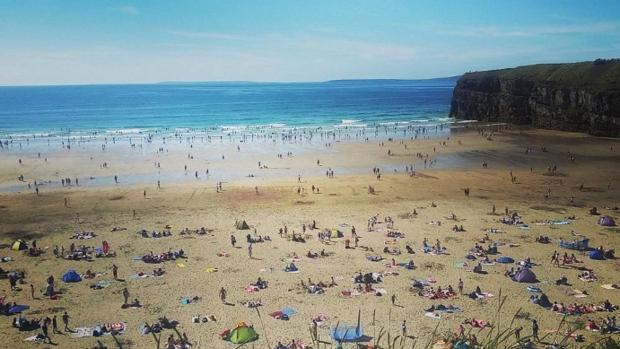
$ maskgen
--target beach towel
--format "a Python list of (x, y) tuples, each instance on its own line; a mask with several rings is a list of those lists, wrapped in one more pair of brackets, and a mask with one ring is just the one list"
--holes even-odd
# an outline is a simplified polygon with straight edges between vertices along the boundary
[(24, 341), (34, 342), (43, 343), (44, 343), (45, 337), (42, 335), (44, 334), (36, 334), (38, 335), (31, 336), (24, 339)]
[(289, 319), (297, 313), (293, 308), (287, 307), (288, 308), (283, 308), (283, 309), (272, 313), (269, 315), (277, 319), (283, 320), (287, 320)]
[(94, 284), (90, 286), (90, 288), (95, 289), (102, 289), (107, 287), (110, 286), (111, 282), (106, 280), (101, 280), (99, 281), (98, 281)]
[(602, 287), (602, 288), (610, 290), (615, 290), (620, 289), (620, 287), (618, 285), (612, 284), (605, 284), (600, 286)]
[(175, 265), (179, 268), (184, 268), (187, 266), (183, 263), (178, 263)]
[(259, 290), (259, 288), (253, 285), (247, 285), (249, 286), (245, 287), (244, 291), (249, 294), (260, 291)]
[(74, 329), (70, 336), (74, 338), (78, 338), (94, 336), (109, 335), (113, 332), (117, 335), (123, 334), (127, 328), (127, 323), (123, 322), (111, 323), (110, 326), (109, 331), (104, 332), (101, 326), (82, 327), (78, 327)]
[(431, 318), (436, 319), (440, 319), (441, 316), (440, 315), (433, 312), (426, 312), (424, 315)]
[(213, 267), (209, 267), (205, 269), (205, 272), (209, 273), (213, 273), (218, 271), (218, 268)]
[(527, 290), (531, 292), (540, 293), (543, 291), (538, 287), (534, 286), (527, 286)]

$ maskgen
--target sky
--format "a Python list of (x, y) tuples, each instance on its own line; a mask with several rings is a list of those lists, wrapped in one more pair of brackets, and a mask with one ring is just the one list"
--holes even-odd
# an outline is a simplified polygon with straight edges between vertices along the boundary
[(462, 0), (455, 1), (339, 0), (210, 0), (89, 1), (71, 0), (0, 0), (0, 85), (128, 83), (148, 83), (166, 81), (320, 81), (338, 79), (383, 78), (426, 78), (459, 75), (467, 71), (494, 69), (537, 63), (568, 62), (620, 57), (620, 1)]

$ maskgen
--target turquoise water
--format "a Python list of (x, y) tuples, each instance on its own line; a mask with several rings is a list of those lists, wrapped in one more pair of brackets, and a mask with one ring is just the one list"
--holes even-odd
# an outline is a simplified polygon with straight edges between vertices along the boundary
[(422, 81), (361, 80), (314, 83), (210, 83), (129, 85), (0, 87), (0, 138), (40, 136), (110, 132), (144, 132), (185, 130), (224, 131), (250, 129), (254, 127), (266, 127), (284, 129), (310, 127), (318, 128), (349, 127), (374, 128), (386, 125), (430, 125), (448, 120), (449, 107), (454, 80)]

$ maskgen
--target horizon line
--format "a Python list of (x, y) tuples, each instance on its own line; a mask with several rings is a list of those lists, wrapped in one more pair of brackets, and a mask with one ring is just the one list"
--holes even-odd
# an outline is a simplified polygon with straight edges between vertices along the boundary
[(464, 74), (426, 78), (349, 78), (309, 81), (273, 81), (251, 80), (190, 80), (146, 82), (121, 82), (99, 83), (54, 83), (32, 84), (10, 84), (8, 85), (0, 84), (0, 88), (15, 87), (61, 87), (84, 86), (108, 86), (131, 85), (154, 85), (177, 84), (231, 84), (235, 83), (258, 84), (297, 84), (326, 83), (342, 81), (424, 81), (446, 79), (456, 79)]

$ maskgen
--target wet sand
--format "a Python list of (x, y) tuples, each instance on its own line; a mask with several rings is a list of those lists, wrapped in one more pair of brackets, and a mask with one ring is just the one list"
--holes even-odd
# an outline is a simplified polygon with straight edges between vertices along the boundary
[[(330, 318), (319, 330), (320, 339), (329, 340), (329, 326), (355, 322), (361, 309), (363, 328), (372, 337), (372, 313), (376, 311), (376, 329), (384, 327), (396, 335), (404, 318), (408, 322), (408, 333), (420, 337), (419, 344), (425, 344), (434, 332), (439, 336), (453, 332), (464, 319), (475, 317), (495, 322), (499, 293), (508, 297), (501, 312), (505, 323), (520, 309), (517, 324), (524, 327), (523, 336), (530, 334), (531, 319), (539, 319), (542, 331), (557, 327), (563, 316), (530, 303), (526, 284), (513, 282), (503, 275), (507, 265), (485, 266), (486, 275), (470, 273), (474, 262), (463, 268), (455, 267), (489, 228), (501, 228), (505, 233), (489, 234), (492, 240), (502, 242), (497, 256), (508, 255), (518, 261), (529, 257), (540, 265), (533, 269), (550, 301), (598, 304), (607, 299), (620, 305), (620, 291), (601, 288), (601, 284), (620, 283), (617, 260), (594, 261), (577, 252), (584, 266), (594, 269), (599, 280), (588, 284), (577, 279), (578, 270), (552, 267), (550, 259), (559, 238), (572, 239), (571, 230), (586, 235), (595, 247), (615, 248), (620, 240), (618, 228), (601, 228), (587, 211), (592, 206), (619, 220), (620, 212), (603, 208), (617, 206), (620, 192), (620, 142), (574, 134), (532, 130), (495, 132), (489, 139), (469, 130), (426, 140), (333, 142), (329, 148), (319, 141), (312, 145), (255, 145), (225, 141), (217, 146), (183, 143), (167, 152), (158, 152), (159, 144), (133, 149), (127, 143), (108, 146), (104, 152), (95, 148), (47, 151), (40, 159), (34, 152), (0, 152), (0, 188), (18, 187), (0, 194), (0, 242), (8, 246), (15, 238), (34, 239), (46, 252), (37, 258), (3, 247), (0, 256), (10, 256), (14, 261), (0, 264), (1, 268), (26, 270), (27, 277), (21, 291), (11, 291), (7, 280), (1, 282), (0, 292), (8, 301), (31, 305), (25, 317), (61, 316), (65, 309), (70, 314), (72, 327), (127, 321), (128, 331), (117, 338), (128, 347), (154, 347), (153, 337), (140, 335), (139, 326), (164, 315), (180, 322), (179, 330), (200, 348), (229, 348), (216, 334), (242, 320), (253, 324), (260, 336), (257, 348), (298, 338), (310, 343), (310, 317), (323, 313)], [(461, 277), (468, 293), (477, 287), (496, 296), (479, 302), (463, 296), (447, 300), (431, 300), (409, 292), (412, 279), (436, 278), (436, 286), (456, 286)], [(51, 253), (54, 246), (84, 245), (99, 246), (106, 239), (118, 256), (89, 262), (58, 259)], [(376, 286), (387, 290), (386, 296), (364, 295), (349, 299), (338, 296), (341, 290), (353, 288), (352, 277), (358, 273), (388, 271), (398, 272)], [(135, 256), (163, 251), (183, 249), (188, 257), (180, 268), (174, 260), (157, 265), (131, 260)], [(386, 246), (385, 224), (378, 224), (373, 232), (367, 231), (367, 221), (372, 215), (388, 216), (406, 237)], [(10, 326), (11, 316), (0, 320), (0, 330), (14, 347), (37, 346), (22, 341), (37, 332), (20, 332)], [(39, 197), (25, 183), (35, 179), (59, 181), (63, 177), (80, 178), (80, 186), (40, 186)], [(59, 280), (67, 269), (106, 273), (95, 279), (65, 285)], [(60, 348), (82, 348), (95, 346), (96, 337), (73, 339), (65, 335), (51, 335)], [(329, 282), (332, 275), (339, 286), (327, 288), (324, 295), (311, 295), (299, 288), (300, 280)], [(441, 321), (424, 316), (424, 309), (438, 303), (459, 305), (464, 312), (442, 315)], [(307, 243), (294, 242), (277, 235), (281, 226), (298, 233), (314, 219), (319, 230), (307, 230)], [(63, 292), (58, 300), (47, 300), (38, 291), (51, 273)], [(505, 209), (518, 212), (530, 228), (525, 230), (499, 223)], [(437, 256), (422, 253), (422, 239), (440, 240), (450, 254)], [(334, 227), (343, 231), (345, 236), (325, 245), (316, 239), (320, 230)], [(253, 244), (253, 258), (248, 257), (245, 235), (255, 230), (260, 235), (269, 235), (273, 241)], [(155, 239), (141, 238), (139, 229), (160, 230), (171, 224), (174, 236)], [(144, 305), (140, 309), (121, 309), (123, 287)], [(345, 249), (345, 238), (351, 238), (351, 226), (356, 226), (361, 245), (375, 250)], [(260, 277), (269, 282), (269, 288), (248, 296), (243, 288)], [(288, 306), (299, 312), (288, 321), (276, 320), (267, 314)], [(566, 317), (568, 325), (575, 327), (589, 318), (599, 321), (608, 313)], [(161, 278), (131, 279), (136, 272), (150, 272), (160, 265), (167, 273)], [(293, 253), (299, 254), (299, 273), (291, 274), (282, 271)], [(575, 215), (570, 225), (535, 225), (536, 220), (561, 219)], [(208, 236), (177, 234), (184, 227), (214, 229)], [(242, 299), (262, 299), (260, 314), (237, 303)], [(193, 314), (215, 314), (217, 322), (191, 324)], [(78, 230), (95, 231), (97, 238), (72, 241), (69, 237)], [(398, 264), (413, 260), (418, 269), (386, 268), (393, 257)], [(218, 298), (219, 287), (226, 287), (231, 306), (223, 305)], [(324, 250), (333, 256), (315, 259), (304, 257), (307, 252)], [(110, 287), (94, 291), (88, 286), (99, 280), (111, 280)], [(235, 219), (246, 219), (252, 230), (235, 230)], [(416, 153), (427, 154), (438, 162), (430, 169)], [(202, 296), (198, 304), (181, 305), (181, 297)], [(587, 298), (576, 298), (565, 293), (573, 289), (587, 290)], [(564, 274), (573, 286), (555, 286), (554, 281)], [(111, 264), (117, 264), (122, 281), (112, 281)], [(542, 234), (554, 240), (546, 246), (533, 241)], [(381, 252), (385, 246), (403, 251), (398, 257)], [(387, 257), (383, 262), (370, 262), (365, 257), (372, 254)], [(590, 343), (600, 335), (580, 329)], [(115, 347), (113, 337), (99, 337), (108, 347)], [(34, 284), (38, 299), (30, 300), (29, 283)], [(235, 234), (240, 249), (230, 247), (230, 234)], [(452, 232), (453, 224), (463, 225), (467, 232)], [(413, 164), (417, 175), (405, 174), (405, 167)], [(381, 168), (381, 180), (371, 173), (374, 166)], [(215, 192), (216, 181), (224, 181), (222, 193)], [(547, 174), (548, 166), (557, 165), (556, 175)], [(481, 339), (490, 330), (472, 330)], [(404, 245), (411, 245), (417, 253), (408, 255)], [(328, 168), (334, 169), (334, 179), (324, 176)], [(312, 194), (311, 185), (320, 187), (320, 194)], [(396, 306), (391, 306), (390, 295), (397, 295)], [(214, 274), (204, 271), (211, 266), (219, 269)], [(219, 251), (230, 253), (230, 257), (217, 257)], [(414, 209), (419, 213), (414, 219), (407, 215)], [(575, 162), (568, 160), (568, 151), (575, 154)], [(175, 332), (165, 329), (162, 340)], [(15, 180), (22, 173), (26, 178), (24, 183)], [(375, 187), (375, 194), (368, 194), (369, 184)], [(111, 233), (113, 226), (128, 229)], [(87, 184), (90, 176), (101, 182)], [(270, 168), (259, 170), (258, 161)], [(113, 175), (119, 176), (119, 184), (114, 184)], [(498, 214), (489, 214), (494, 204)], [(511, 183), (511, 170), (517, 181)], [(428, 223), (441, 220), (441, 226)], [(111, 166), (99, 168), (104, 161)], [(449, 219), (455, 213), (458, 222)]]

